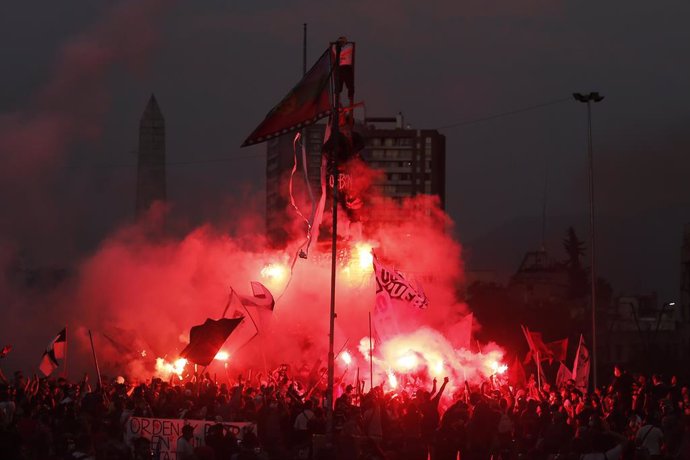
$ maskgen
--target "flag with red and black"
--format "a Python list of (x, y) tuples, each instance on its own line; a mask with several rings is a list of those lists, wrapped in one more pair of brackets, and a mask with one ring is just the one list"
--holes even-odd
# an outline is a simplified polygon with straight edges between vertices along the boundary
[(49, 376), (59, 365), (58, 360), (64, 358), (66, 346), (66, 328), (63, 328), (49, 344), (43, 354), (41, 362), (39, 365), (39, 369), (45, 376)]
[(315, 123), (331, 113), (331, 93), (332, 59), (331, 53), (327, 50), (289, 93), (267, 114), (265, 118), (243, 142), (242, 147), (259, 143)]

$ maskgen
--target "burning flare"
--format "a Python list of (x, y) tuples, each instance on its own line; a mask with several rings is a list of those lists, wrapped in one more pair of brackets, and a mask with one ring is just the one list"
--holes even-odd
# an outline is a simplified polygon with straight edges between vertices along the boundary
[(275, 284), (280, 284), (284, 282), (288, 276), (289, 270), (287, 266), (281, 263), (269, 263), (262, 268), (260, 274), (267, 282)]
[[(374, 373), (385, 380), (389, 389), (428, 387), (434, 378), (449, 377), (450, 385), (445, 397), (450, 397), (455, 390), (462, 387), (465, 381), (478, 382), (492, 375), (503, 375), (507, 370), (507, 366), (502, 363), (503, 351), (494, 345), (484, 347), (484, 353), (475, 353), (463, 348), (457, 349), (438, 331), (427, 327), (423, 327), (409, 334), (400, 334), (383, 341), (374, 356)], [(360, 351), (364, 357), (368, 359), (368, 347), (364, 347), (364, 338), (360, 344)]]
[(228, 352), (221, 350), (215, 355), (214, 360), (224, 361), (228, 361), (230, 356)]
[(491, 361), (489, 364), (490, 369), (492, 370), (494, 374), (503, 374), (508, 370), (508, 366), (504, 364), (501, 364), (497, 361)]
[(182, 380), (182, 374), (187, 363), (187, 360), (183, 358), (179, 358), (172, 363), (166, 361), (164, 358), (158, 357), (156, 359), (156, 363), (155, 367), (157, 376), (166, 380), (170, 378), (173, 374), (177, 375), (180, 380)]
[(373, 269), (373, 257), (372, 248), (373, 250), (372, 244), (361, 242), (355, 244), (355, 251), (357, 255), (358, 266), (359, 270), (367, 272), (371, 272)]

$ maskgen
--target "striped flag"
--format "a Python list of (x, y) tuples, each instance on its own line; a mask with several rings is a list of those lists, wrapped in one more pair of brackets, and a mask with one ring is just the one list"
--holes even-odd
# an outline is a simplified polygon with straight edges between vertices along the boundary
[(66, 343), (66, 327), (63, 330), (59, 332), (55, 338), (50, 342), (43, 354), (42, 359), (39, 365), (39, 369), (45, 376), (49, 376), (59, 365), (58, 359), (63, 359), (65, 355)]

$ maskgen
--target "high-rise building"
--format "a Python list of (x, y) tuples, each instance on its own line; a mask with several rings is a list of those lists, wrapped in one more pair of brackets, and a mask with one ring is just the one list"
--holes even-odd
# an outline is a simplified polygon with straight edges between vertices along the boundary
[(137, 219), (143, 216), (149, 209), (153, 203), (159, 201), (164, 202), (167, 196), (166, 191), (165, 129), (165, 120), (156, 99), (153, 93), (140, 119), (136, 201), (136, 215)]
[[(421, 194), (437, 195), (443, 207), (445, 202), (445, 136), (432, 129), (414, 129), (405, 125), (401, 113), (397, 117), (375, 118), (365, 118), (363, 122), (356, 122), (355, 129), (364, 138), (365, 146), (361, 154), (370, 167), (380, 171), (379, 180), (372, 185), (384, 196), (400, 199)], [(294, 134), (289, 134), (268, 141), (266, 173), (267, 181), (266, 200), (267, 235), (272, 242), (284, 241), (287, 236), (287, 226), (294, 219), (286, 210), (289, 205), (288, 184), (290, 173), (295, 163), (293, 146)], [(310, 184), (317, 200), (320, 193), (320, 177), (321, 155), (326, 124), (308, 126), (303, 130), (307, 156), (307, 170)], [(298, 152), (298, 168), (295, 180), (303, 182), (301, 159), (301, 152)], [(393, 219), (393, 216), (378, 215), (380, 219)]]

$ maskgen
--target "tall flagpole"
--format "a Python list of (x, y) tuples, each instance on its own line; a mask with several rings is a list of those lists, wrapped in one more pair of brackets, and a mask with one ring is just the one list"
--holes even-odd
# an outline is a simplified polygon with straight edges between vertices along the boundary
[(68, 352), (67, 331), (67, 324), (65, 327), (65, 339), (64, 348), (63, 369), (63, 377), (68, 380), (68, 368), (67, 366), (68, 362), (67, 357), (68, 359)]
[(371, 312), (368, 313), (369, 325), (369, 343), (370, 377), (370, 390), (373, 390), (373, 350), (372, 335), (372, 331)]
[(302, 76), (306, 75), (307, 67), (307, 23), (304, 23), (303, 26), (303, 70)]
[(340, 102), (340, 96), (337, 90), (340, 76), (339, 71), (339, 64), (341, 48), (341, 43), (337, 41), (330, 46), (335, 48), (335, 54), (333, 66), (333, 81), (334, 85), (331, 121), (331, 134), (333, 148), (330, 154), (330, 160), (333, 183), (332, 198), (333, 202), (332, 211), (332, 249), (330, 297), (329, 332), (328, 373), (327, 394), (328, 432), (332, 435), (333, 421), (334, 385), (334, 330), (336, 314), (335, 309), (335, 298), (337, 251), (337, 216), (338, 194), (338, 178), (339, 180), (337, 157), (340, 146), (339, 120)]
[(89, 329), (88, 331), (92, 353), (96, 370), (97, 374), (99, 389), (102, 389), (102, 380), (98, 362), (96, 354), (93, 340), (91, 331)]

